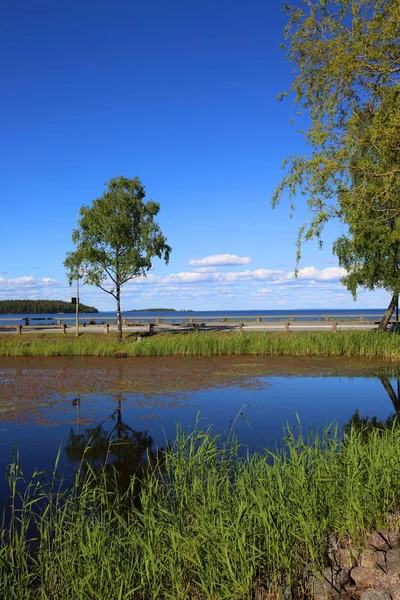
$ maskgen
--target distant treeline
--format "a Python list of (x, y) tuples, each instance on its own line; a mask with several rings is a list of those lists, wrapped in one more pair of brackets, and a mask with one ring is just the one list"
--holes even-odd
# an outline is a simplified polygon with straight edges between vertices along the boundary
[[(0, 314), (30, 314), (53, 313), (74, 313), (77, 305), (59, 300), (0, 300)], [(79, 312), (84, 313), (97, 313), (98, 311), (95, 307), (79, 304)]]
[[(172, 308), (149, 308), (147, 309), (132, 309), (125, 312), (131, 313), (134, 312), (179, 312), (176, 309)], [(180, 312), (194, 312), (191, 310), (186, 310), (184, 309), (179, 311)]]
[(149, 308), (147, 309), (132, 309), (125, 312), (127, 312), (131, 313), (132, 312), (176, 312), (176, 309), (170, 308)]

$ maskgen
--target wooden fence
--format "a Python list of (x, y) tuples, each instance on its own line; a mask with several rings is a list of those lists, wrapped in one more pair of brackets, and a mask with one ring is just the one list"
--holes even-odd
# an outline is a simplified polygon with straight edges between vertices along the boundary
[[(214, 325), (228, 328), (230, 325), (243, 331), (243, 327), (262, 323), (266, 326), (270, 325), (274, 328), (281, 328), (286, 331), (304, 328), (320, 328), (337, 330), (337, 325), (360, 326), (375, 326), (382, 317), (381, 313), (364, 315), (344, 314), (316, 315), (299, 314), (295, 315), (289, 314), (274, 314), (259, 316), (230, 315), (225, 317), (218, 315), (175, 317), (173, 315), (148, 317), (134, 314), (130, 317), (123, 317), (123, 328), (148, 325), (149, 331), (153, 331), (155, 326), (184, 326), (195, 329)], [(60, 331), (65, 334), (69, 328), (75, 327), (76, 320), (74, 316), (55, 315), (54, 319), (47, 317), (43, 319), (39, 317), (0, 317), (0, 331), (15, 331), (18, 335), (24, 331), (51, 330)], [(79, 327), (84, 329), (88, 325), (103, 325), (104, 333), (109, 333), (111, 325), (115, 325), (117, 321), (116, 317), (110, 318), (102, 316), (90, 317), (81, 314), (79, 318)], [(396, 322), (396, 318), (393, 314), (391, 322)]]

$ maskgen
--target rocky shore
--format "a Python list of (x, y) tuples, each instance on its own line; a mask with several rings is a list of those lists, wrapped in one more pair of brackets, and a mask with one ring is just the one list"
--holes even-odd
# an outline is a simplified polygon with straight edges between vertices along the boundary
[(357, 546), (348, 539), (341, 540), (336, 536), (331, 536), (328, 541), (328, 553), (330, 560), (330, 565), (320, 573), (310, 577), (309, 585), (311, 595), (317, 600), (332, 600), (341, 597), (365, 600), (400, 600), (400, 531), (378, 530), (369, 534), (361, 546)]

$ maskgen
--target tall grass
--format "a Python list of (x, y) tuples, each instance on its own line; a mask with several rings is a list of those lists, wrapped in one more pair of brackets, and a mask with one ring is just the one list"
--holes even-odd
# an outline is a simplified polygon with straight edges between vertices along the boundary
[(6, 336), (0, 338), (0, 356), (113, 356), (118, 351), (126, 352), (128, 356), (210, 356), (255, 355), (334, 356), (373, 357), (389, 359), (395, 361), (400, 360), (400, 335), (376, 331), (342, 331), (336, 332), (262, 333), (254, 332), (244, 334), (234, 333), (212, 333), (204, 332), (184, 334), (159, 334), (136, 341), (133, 337), (127, 338), (120, 345), (114, 336), (84, 334), (78, 338), (66, 336), (32, 335), (24, 337)]
[(241, 458), (234, 443), (224, 443), (209, 430), (197, 430), (188, 435), (180, 432), (161, 463), (142, 481), (139, 504), (134, 496), (135, 483), (123, 494), (89, 469), (82, 482), (77, 474), (76, 484), (63, 494), (53, 485), (43, 486), (39, 472), (35, 474), (22, 498), (18, 497), (22, 476), (15, 461), (8, 473), (12, 494), (11, 506), (3, 520), (0, 539), (0, 597), (10, 599), (188, 599), (240, 599), (281, 597), (291, 591), (296, 597), (304, 594), (307, 572), (322, 569), (326, 556), (326, 538), (333, 532), (359, 539), (372, 527), (383, 525), (388, 514), (397, 509), (400, 499), (400, 429), (394, 426), (382, 431), (373, 430), (368, 436), (354, 428), (341, 440), (335, 428), (307, 439), (289, 430), (282, 451), (266, 451)]

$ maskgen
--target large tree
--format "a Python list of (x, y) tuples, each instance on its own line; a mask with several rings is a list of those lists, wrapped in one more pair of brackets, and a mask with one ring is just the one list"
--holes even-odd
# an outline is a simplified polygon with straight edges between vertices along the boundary
[(109, 181), (102, 196), (92, 202), (92, 206), (81, 206), (78, 228), (73, 231), (72, 238), (77, 250), (68, 253), (64, 264), (67, 269), (70, 283), (77, 277), (81, 277), (84, 283), (95, 285), (115, 298), (116, 304), (119, 339), (122, 340), (121, 299), (121, 289), (124, 284), (135, 277), (144, 276), (151, 267), (153, 258), (158, 257), (168, 262), (171, 249), (154, 218), (158, 213), (160, 208), (159, 204), (150, 200), (145, 203), (145, 189), (138, 178), (130, 179), (120, 176)]
[(273, 197), (273, 206), (279, 201), (284, 191), (288, 190), (293, 208), (296, 195), (300, 192), (308, 198), (309, 218), (300, 229), (298, 239), (298, 260), (302, 242), (313, 237), (319, 238), (328, 219), (337, 218), (347, 226), (348, 234), (337, 241), (333, 248), (348, 273), (343, 281), (355, 295), (358, 286), (369, 288), (382, 287), (392, 292), (392, 298), (382, 326), (388, 321), (398, 296), (400, 285), (399, 261), (400, 167), (400, 0), (304, 0), (296, 6), (285, 6), (288, 22), (285, 32), (288, 58), (295, 66), (292, 88), (300, 112), (305, 110), (310, 118), (310, 125), (304, 133), (310, 150), (308, 154), (290, 157), (283, 163), (287, 171)]

